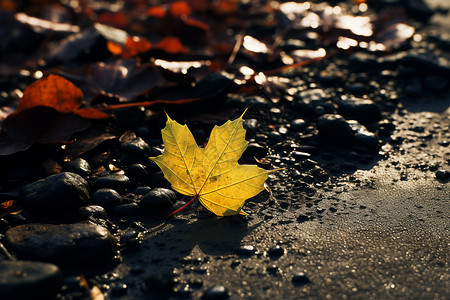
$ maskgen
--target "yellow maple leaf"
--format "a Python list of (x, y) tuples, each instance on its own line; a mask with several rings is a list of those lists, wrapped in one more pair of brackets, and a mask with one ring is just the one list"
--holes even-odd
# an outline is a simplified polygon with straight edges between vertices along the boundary
[(270, 172), (254, 165), (239, 165), (238, 160), (247, 147), (248, 143), (245, 139), (245, 130), (242, 124), (244, 119), (242, 114), (237, 120), (227, 122), (221, 126), (215, 126), (212, 131), (206, 148), (200, 148), (196, 143), (194, 138), (187, 125), (181, 125), (168, 116), (165, 128), (161, 131), (165, 149), (162, 155), (151, 158), (162, 170), (166, 179), (171, 183), (173, 189), (182, 194), (198, 198), (201, 204), (216, 215), (221, 216), (240, 214), (246, 214), (242, 209), (244, 202), (264, 190), (264, 183)]

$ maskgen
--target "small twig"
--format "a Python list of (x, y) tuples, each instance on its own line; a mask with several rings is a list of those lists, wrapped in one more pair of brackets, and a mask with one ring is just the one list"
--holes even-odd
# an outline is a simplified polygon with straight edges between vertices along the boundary
[(197, 199), (198, 195), (197, 195), (194, 197), (188, 202), (184, 205), (168, 215), (165, 219), (169, 219), (182, 210), (190, 204), (196, 199)]

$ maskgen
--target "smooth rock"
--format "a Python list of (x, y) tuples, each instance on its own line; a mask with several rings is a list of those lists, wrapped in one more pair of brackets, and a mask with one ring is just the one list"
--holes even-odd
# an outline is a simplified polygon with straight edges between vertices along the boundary
[(53, 215), (65, 211), (73, 211), (84, 205), (89, 197), (89, 186), (87, 181), (78, 174), (68, 172), (64, 172), (59, 174), (53, 175), (29, 184), (23, 187), (18, 197), (21, 199), (20, 206), (34, 214), (43, 215)]
[(148, 173), (145, 166), (141, 164), (131, 164), (128, 168), (126, 172), (126, 175), (133, 180), (141, 182), (143, 178), (145, 178), (148, 174)]
[(218, 285), (211, 287), (208, 291), (207, 290), (203, 296), (203, 299), (208, 300), (220, 300), (227, 299), (229, 298), (229, 294), (227, 289), (224, 286)]
[(147, 186), (139, 186), (134, 190), (134, 194), (143, 196), (147, 194), (147, 193), (151, 191), (151, 187)]
[(142, 156), (148, 153), (150, 149), (150, 147), (142, 138), (138, 137), (135, 138), (130, 141), (126, 142), (125, 142), (119, 146), (119, 150), (124, 153), (133, 155)]
[(450, 179), (450, 172), (446, 170), (439, 170), (434, 174), (436, 174), (436, 178), (444, 181)]
[(85, 178), (89, 176), (91, 173), (91, 169), (90, 165), (85, 159), (81, 158), (76, 158), (67, 163), (64, 167), (64, 171), (75, 173)]
[(130, 183), (130, 179), (126, 176), (122, 174), (110, 174), (105, 176), (97, 178), (94, 183), (94, 189), (97, 190), (103, 188), (108, 188), (113, 189), (117, 191), (122, 191), (129, 187)]
[(250, 143), (244, 153), (243, 156), (251, 157), (255, 157), (259, 159), (260, 159), (266, 156), (267, 154), (267, 149), (263, 146), (257, 143)]
[(279, 132), (273, 131), (268, 134), (268, 140), (269, 144), (273, 145), (282, 141), (283, 139), (282, 135)]
[(308, 124), (307, 123), (304, 119), (296, 119), (291, 122), (291, 129), (296, 132), (300, 132), (306, 128)]
[(319, 135), (326, 140), (342, 144), (348, 144), (353, 142), (354, 138), (353, 131), (348, 122), (341, 116), (337, 114), (326, 114), (319, 117), (317, 123), (317, 127), (319, 131)]
[(304, 272), (300, 272), (293, 276), (292, 281), (294, 285), (298, 286), (302, 286), (306, 284), (310, 283), (310, 281), (309, 279)]
[(61, 286), (63, 280), (61, 271), (56, 265), (48, 263), (32, 261), (23, 261), (17, 260), (15, 261), (0, 261), (0, 299), (4, 300), (33, 299), (54, 299)]
[(77, 213), (80, 218), (84, 220), (86, 220), (92, 217), (96, 219), (102, 219), (106, 220), (107, 218), (107, 213), (104, 207), (97, 205), (88, 205), (90, 206), (85, 206), (80, 208)]
[(177, 201), (177, 197), (174, 191), (164, 188), (154, 188), (144, 196), (142, 198), (139, 204), (140, 208), (152, 216), (159, 217), (164, 217), (169, 214), (174, 205)]
[(268, 250), (268, 252), (269, 256), (274, 257), (279, 257), (283, 255), (284, 254), (284, 250), (280, 245), (276, 245)]
[(348, 123), (351, 128), (353, 132), (354, 138), (356, 143), (364, 147), (375, 151), (378, 150), (378, 140), (377, 136), (373, 133), (369, 131), (368, 131), (366, 127), (353, 120), (349, 121), (348, 122)]
[(246, 256), (250, 256), (254, 254), (256, 251), (255, 247), (250, 245), (245, 245), (243, 246), (237, 250), (237, 254)]
[(377, 105), (371, 100), (367, 99), (353, 98), (349, 99), (338, 101), (338, 111), (340, 114), (348, 119), (353, 119), (365, 124), (376, 122), (381, 119), (381, 112)]
[(101, 188), (92, 194), (91, 199), (92, 200), (90, 200), (92, 204), (100, 206), (106, 208), (106, 209), (114, 207), (121, 204), (123, 200), (119, 193), (116, 191), (112, 189), (108, 188)]
[(112, 210), (112, 214), (116, 216), (133, 216), (138, 214), (139, 210), (139, 206), (137, 203), (131, 202), (133, 203), (128, 203), (119, 205), (113, 208)]
[(50, 224), (28, 224), (14, 227), (6, 231), (6, 238), (7, 242), (20, 259), (24, 259), (51, 262), (60, 265), (81, 265), (85, 266), (100, 265), (109, 262), (113, 256), (117, 241), (107, 229), (98, 225), (86, 223), (56, 225)]

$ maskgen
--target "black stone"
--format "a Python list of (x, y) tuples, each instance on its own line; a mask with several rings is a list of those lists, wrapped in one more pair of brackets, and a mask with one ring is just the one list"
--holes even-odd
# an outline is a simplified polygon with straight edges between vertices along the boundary
[(280, 245), (276, 245), (268, 250), (268, 252), (269, 256), (274, 257), (279, 257), (283, 255), (284, 254), (284, 250)]
[(291, 129), (296, 132), (300, 132), (306, 128), (307, 126), (307, 122), (303, 119), (295, 119), (295, 120), (291, 122)]
[(317, 123), (317, 127), (319, 131), (319, 135), (325, 140), (341, 144), (349, 144), (353, 142), (354, 138), (353, 131), (348, 122), (341, 116), (337, 114), (326, 114), (319, 117)]
[(207, 291), (206, 291), (202, 298), (202, 299), (209, 300), (220, 300), (227, 299), (229, 298), (229, 294), (227, 290), (224, 286), (218, 285), (212, 287)]
[(68, 172), (64, 172), (59, 174), (53, 175), (29, 184), (22, 189), (19, 195), (20, 200), (20, 205), (27, 210), (34, 214), (41, 215), (52, 215), (67, 211), (73, 211), (84, 205), (89, 197), (89, 186), (87, 181), (78, 174)]
[(310, 283), (310, 281), (308, 277), (306, 276), (304, 272), (300, 272), (293, 276), (292, 281), (295, 286), (302, 286), (306, 284)]
[(338, 112), (343, 116), (349, 119), (357, 120), (362, 123), (365, 124), (376, 122), (381, 119), (381, 111), (373, 101), (368, 99), (350, 98), (351, 99), (342, 100), (338, 102)]
[(139, 210), (139, 206), (138, 204), (133, 202), (133, 203), (122, 204), (117, 206), (112, 209), (111, 213), (116, 216), (134, 216), (138, 214)]
[(134, 194), (143, 196), (147, 194), (147, 193), (151, 191), (151, 187), (147, 186), (139, 186), (134, 190)]
[(282, 135), (279, 132), (273, 131), (268, 134), (268, 140), (269, 144), (273, 145), (282, 141), (283, 139)]
[(65, 171), (75, 173), (85, 178), (89, 176), (91, 173), (91, 168), (88, 162), (84, 159), (80, 158), (76, 158), (67, 163), (64, 167)]
[(306, 152), (294, 151), (291, 152), (291, 157), (295, 159), (296, 160), (302, 160), (307, 159), (311, 157), (311, 154)]
[(142, 179), (146, 177), (148, 174), (148, 173), (145, 166), (141, 164), (131, 164), (128, 168), (126, 172), (126, 175), (130, 178), (136, 181), (142, 182)]
[(138, 206), (147, 213), (152, 216), (159, 217), (164, 217), (169, 214), (174, 205), (177, 201), (177, 197), (174, 191), (168, 189), (162, 188), (154, 188), (144, 196), (142, 198)]
[(108, 209), (116, 206), (121, 204), (123, 200), (119, 193), (116, 191), (112, 189), (108, 188), (101, 188), (92, 194), (91, 199), (91, 203), (105, 208)]
[(119, 150), (122, 152), (130, 155), (143, 156), (149, 152), (150, 148), (150, 147), (142, 138), (138, 137), (137, 137), (129, 141), (124, 143), (120, 145)]
[(259, 159), (260, 159), (266, 156), (267, 154), (267, 148), (257, 143), (250, 143), (244, 153), (243, 156), (251, 157), (255, 157)]
[(85, 206), (80, 208), (77, 214), (81, 219), (86, 220), (92, 217), (96, 219), (102, 219), (106, 220), (107, 219), (107, 215), (106, 211), (103, 206), (95, 205), (88, 205), (90, 206)]
[(439, 170), (434, 174), (436, 174), (436, 178), (441, 180), (445, 180), (443, 181), (450, 179), (450, 172), (446, 170)]
[(255, 247), (250, 245), (245, 245), (243, 246), (237, 250), (237, 254), (246, 256), (250, 256), (254, 254), (256, 251)]
[(108, 188), (113, 189), (117, 191), (122, 191), (129, 187), (130, 183), (130, 181), (128, 177), (122, 174), (110, 174), (99, 178), (95, 180), (94, 185), (94, 189), (97, 190), (103, 188)]
[(348, 123), (353, 131), (355, 143), (359, 145), (371, 150), (375, 150), (374, 151), (378, 150), (378, 140), (377, 136), (373, 133), (369, 131), (368, 131), (366, 127), (353, 120), (352, 121), (348, 121)]
[(62, 274), (60, 270), (56, 265), (48, 263), (31, 261), (20, 261), (0, 261), (0, 299), (5, 300), (30, 299), (54, 299), (62, 284)]
[(50, 224), (28, 224), (15, 227), (6, 231), (6, 239), (8, 243), (19, 258), (24, 259), (51, 262), (60, 265), (86, 266), (97, 265), (101, 265), (110, 261), (113, 256), (116, 244), (116, 240), (106, 228), (96, 225), (85, 223), (56, 225)]

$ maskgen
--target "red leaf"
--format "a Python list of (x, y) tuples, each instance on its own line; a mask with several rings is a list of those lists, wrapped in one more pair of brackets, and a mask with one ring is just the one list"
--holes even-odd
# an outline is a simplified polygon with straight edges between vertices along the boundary
[(154, 47), (160, 49), (168, 53), (174, 54), (187, 53), (188, 49), (184, 46), (182, 44), (178, 38), (174, 37), (165, 37)]
[(187, 25), (201, 29), (205, 31), (209, 30), (209, 25), (205, 23), (195, 19), (191, 18), (186, 18), (184, 21), (186, 25)]
[(152, 6), (154, 7), (150, 7), (147, 11), (147, 15), (151, 16), (149, 17), (161, 18), (165, 17), (166, 13), (166, 9), (164, 7), (160, 6)]
[(110, 118), (111, 116), (94, 108), (90, 107), (86, 107), (78, 110), (74, 113), (84, 118), (93, 119), (103, 119)]
[(127, 38), (127, 39), (124, 46), (125, 46), (125, 53), (122, 54), (123, 57), (126, 58), (132, 57), (142, 53), (144, 53), (150, 50), (151, 48), (151, 43), (146, 39), (142, 37), (135, 36), (131, 36)]
[(77, 71), (63, 72), (62, 74), (77, 84), (83, 91), (87, 102), (99, 95), (103, 95), (109, 97), (116, 97), (121, 101), (130, 101), (157, 86), (161, 85), (164, 81), (157, 67), (152, 64), (140, 64), (133, 60), (120, 60), (107, 64), (103, 62), (88, 66), (88, 69), (81, 69)]
[(100, 14), (97, 19), (97, 22), (119, 28), (124, 28), (128, 25), (128, 21), (124, 14), (120, 12), (110, 13), (112, 12), (107, 12)]
[(19, 102), (16, 113), (38, 106), (43, 106), (50, 107), (59, 112), (66, 113), (72, 112), (78, 109), (82, 102), (83, 95), (82, 91), (69, 81), (60, 76), (51, 74), (47, 77), (36, 81), (29, 85), (23, 92), (23, 96)]
[(188, 3), (184, 1), (177, 1), (172, 3), (171, 4), (169, 10), (172, 16), (177, 17), (182, 17), (190, 14), (191, 13), (191, 9)]

